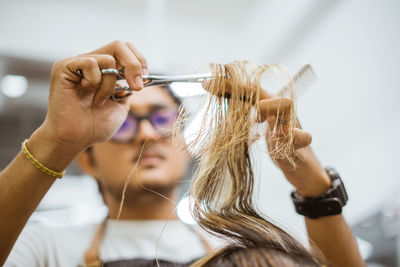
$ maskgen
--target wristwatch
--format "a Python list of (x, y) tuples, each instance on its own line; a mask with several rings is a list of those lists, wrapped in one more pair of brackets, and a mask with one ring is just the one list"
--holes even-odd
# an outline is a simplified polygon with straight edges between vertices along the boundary
[(325, 169), (331, 180), (331, 187), (324, 193), (318, 197), (310, 197), (302, 198), (295, 190), (291, 194), (291, 198), (294, 204), (297, 213), (305, 216), (311, 218), (315, 219), (320, 217), (334, 215), (342, 213), (342, 207), (348, 202), (348, 197), (344, 186), (340, 177), (338, 173), (335, 169), (329, 167)]

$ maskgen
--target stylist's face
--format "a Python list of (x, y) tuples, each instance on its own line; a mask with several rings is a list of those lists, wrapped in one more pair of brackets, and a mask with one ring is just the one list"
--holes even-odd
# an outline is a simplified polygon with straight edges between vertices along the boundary
[(161, 129), (157, 123), (164, 123), (163, 116), (169, 116), (179, 109), (172, 97), (163, 89), (159, 87), (153, 86), (134, 93), (129, 99), (131, 106), (131, 114), (128, 116), (139, 117), (152, 116), (152, 119), (141, 119), (136, 125), (134, 120), (130, 119), (130, 124), (124, 125), (131, 131), (136, 133), (133, 136), (127, 137), (131, 132), (121, 133), (119, 142), (111, 141), (95, 145), (92, 152), (95, 168), (95, 176), (103, 186), (103, 190), (114, 191), (114, 193), (121, 194), (121, 190), (125, 182), (130, 174), (132, 178), (129, 184), (129, 188), (135, 190), (142, 190), (143, 187), (155, 190), (162, 189), (168, 187), (172, 188), (179, 185), (179, 180), (183, 178), (186, 172), (187, 166), (187, 156), (186, 151), (181, 148), (184, 146), (183, 140), (172, 140), (170, 133), (165, 135), (165, 130), (167, 126)]

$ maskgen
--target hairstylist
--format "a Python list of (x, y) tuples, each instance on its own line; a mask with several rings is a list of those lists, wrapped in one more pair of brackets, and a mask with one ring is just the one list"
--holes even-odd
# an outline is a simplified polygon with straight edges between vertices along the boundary
[[(187, 167), (187, 156), (181, 145), (173, 143), (171, 137), (166, 135), (175, 121), (180, 103), (168, 88), (153, 86), (137, 92), (133, 96), (123, 98), (117, 102), (110, 99), (116, 84), (116, 75), (101, 75), (100, 69), (125, 67), (126, 83), (137, 91), (143, 88), (142, 74), (147, 74), (146, 61), (131, 44), (115, 41), (91, 53), (59, 61), (52, 68), (48, 113), (44, 123), (33, 134), (26, 143), (26, 150), (46, 168), (57, 173), (48, 174), (39, 169), (21, 152), (0, 175), (0, 265), (4, 262), (29, 217), (55, 180), (55, 176), (62, 172), (76, 156), (83, 169), (97, 180), (109, 212), (109, 219), (102, 224), (78, 227), (56, 228), (28, 224), (20, 236), (7, 261), (6, 266), (76, 266), (80, 264), (116, 264), (126, 260), (135, 260), (134, 264), (147, 264), (153, 267), (155, 258), (175, 264), (185, 264), (205, 255), (209, 247), (201, 235), (178, 220), (174, 211), (175, 205), (170, 199), (177, 201), (176, 191), (185, 175)], [(125, 181), (136, 164), (138, 164), (126, 189), (126, 197), (120, 221), (116, 221)], [(171, 219), (162, 236), (156, 254), (156, 245), (166, 219)], [(83, 80), (77, 73), (79, 69), (83, 72)]]
[[(124, 67), (128, 85), (137, 91), (143, 87), (142, 75), (147, 73), (146, 61), (131, 44), (115, 41), (91, 53), (59, 61), (52, 68), (48, 113), (44, 122), (32, 135), (27, 142), (24, 150), (43, 165), (39, 168), (21, 151), (0, 175), (0, 264), (4, 263), (17, 239), (21, 235), (5, 266), (76, 266), (82, 263), (98, 263), (100, 257), (108, 267), (129, 259), (136, 259), (138, 264), (155, 259), (155, 245), (159, 236), (160, 220), (175, 219), (171, 212), (174, 208), (172, 203), (154, 193), (158, 193), (173, 199), (178, 182), (182, 179), (186, 170), (186, 154), (158, 129), (155, 117), (160, 116), (167, 122), (172, 118), (179, 105), (171, 93), (160, 87), (147, 88), (117, 102), (109, 98), (113, 93), (116, 81), (114, 75), (101, 75), (100, 69)], [(27, 229), (26, 222), (54, 181), (77, 155), (81, 166), (98, 181), (109, 212), (109, 219), (104, 226), (50, 230), (39, 227)], [(335, 266), (363, 266), (354, 238), (342, 215), (337, 214), (314, 219), (306, 218), (309, 236)], [(299, 197), (318, 197), (332, 186), (329, 176), (320, 165), (309, 147), (310, 139), (302, 130), (297, 130), (297, 150), (303, 158), (294, 172), (284, 161), (274, 159), (291, 183), (296, 187)], [(208, 245), (201, 236), (174, 220), (172, 224), (173, 231), (165, 234), (160, 242), (158, 258), (183, 265), (207, 253)], [(115, 222), (121, 192), (126, 178), (135, 164), (142, 149), (146, 151), (127, 189), (127, 197), (120, 222)], [(269, 120), (277, 119), (267, 116), (273, 109), (276, 102), (266, 99), (262, 105), (262, 111)], [(120, 132), (122, 123), (129, 125), (137, 123), (137, 127), (128, 127), (131, 132)], [(83, 78), (76, 73), (82, 69)], [(144, 190), (143, 186), (154, 191)]]

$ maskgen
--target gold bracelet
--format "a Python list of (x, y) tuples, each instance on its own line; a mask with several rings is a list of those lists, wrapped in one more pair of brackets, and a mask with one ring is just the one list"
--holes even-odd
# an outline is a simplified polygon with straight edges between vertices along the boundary
[(65, 171), (61, 172), (58, 172), (50, 169), (45, 166), (36, 159), (29, 151), (26, 145), (26, 144), (28, 141), (28, 139), (26, 139), (22, 144), (22, 150), (28, 160), (36, 167), (43, 172), (54, 177), (58, 178), (62, 178), (64, 174)]

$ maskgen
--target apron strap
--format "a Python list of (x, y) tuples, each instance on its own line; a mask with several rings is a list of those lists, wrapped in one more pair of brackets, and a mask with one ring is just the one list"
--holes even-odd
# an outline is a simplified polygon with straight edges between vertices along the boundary
[(103, 266), (103, 265), (100, 259), (100, 248), (105, 229), (106, 219), (99, 225), (99, 226), (96, 231), (89, 248), (87, 250), (84, 255), (84, 262), (83, 267), (99, 267)]

